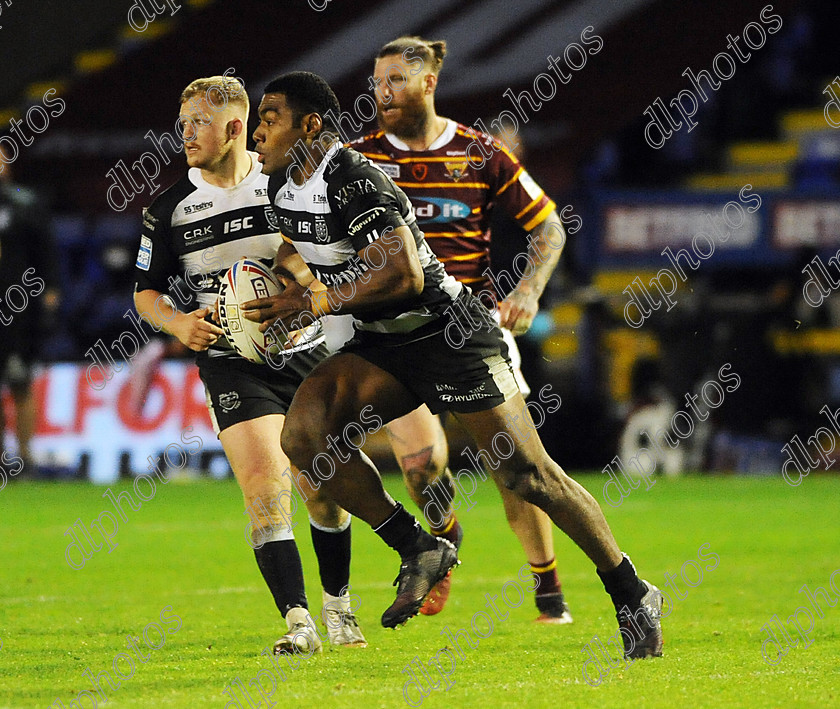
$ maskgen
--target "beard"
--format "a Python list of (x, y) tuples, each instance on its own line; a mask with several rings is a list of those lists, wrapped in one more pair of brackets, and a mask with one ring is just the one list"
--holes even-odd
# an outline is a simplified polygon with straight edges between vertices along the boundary
[(421, 96), (413, 97), (406, 96), (404, 103), (394, 108), (399, 108), (399, 115), (392, 117), (383, 115), (384, 111), (391, 107), (391, 103), (387, 105), (378, 104), (377, 109), (378, 124), (380, 128), (403, 140), (416, 138), (424, 133), (429, 122), (429, 116)]

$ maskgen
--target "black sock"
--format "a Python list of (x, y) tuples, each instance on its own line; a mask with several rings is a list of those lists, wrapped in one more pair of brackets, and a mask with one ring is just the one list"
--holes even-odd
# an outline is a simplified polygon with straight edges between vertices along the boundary
[(318, 560), (321, 582), (325, 591), (331, 595), (338, 597), (349, 584), (351, 549), (351, 528), (349, 518), (344, 529), (328, 530), (317, 527), (310, 521), (310, 529), (314, 550)]
[(400, 503), (396, 503), (396, 507), (393, 513), (374, 530), (386, 544), (398, 552), (402, 558), (410, 557), (421, 551), (433, 549), (437, 546), (436, 540), (428, 533), (423, 530), (418, 522)]
[(599, 569), (597, 572), (603, 583), (606, 591), (610, 595), (617, 612), (621, 611), (624, 606), (628, 606), (629, 610), (635, 610), (638, 606), (647, 589), (638, 576), (635, 569), (628, 556), (624, 555), (622, 561), (615, 569), (602, 573)]
[(254, 549), (256, 560), (260, 570), (280, 612), (285, 617), (288, 611), (293, 607), (299, 607), (308, 608), (304, 587), (304, 583), (301, 560), (295, 541), (291, 539), (264, 543), (260, 548)]

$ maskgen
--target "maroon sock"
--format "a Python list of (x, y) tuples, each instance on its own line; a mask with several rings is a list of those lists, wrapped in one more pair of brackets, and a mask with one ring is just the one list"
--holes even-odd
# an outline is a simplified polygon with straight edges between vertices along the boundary
[(445, 538), (452, 542), (458, 549), (460, 547), (463, 536), (463, 529), (453, 513), (448, 523), (439, 531), (432, 530), (433, 535)]
[(543, 563), (537, 563), (529, 562), (532, 574), (536, 577), (538, 584), (535, 590), (535, 595), (540, 596), (544, 595), (561, 593), (561, 586), (556, 569), (556, 559), (553, 558), (548, 561)]

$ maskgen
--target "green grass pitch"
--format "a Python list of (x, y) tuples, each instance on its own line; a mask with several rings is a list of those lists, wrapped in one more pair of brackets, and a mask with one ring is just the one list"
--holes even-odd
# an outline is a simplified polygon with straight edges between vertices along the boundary
[[(721, 560), (694, 588), (678, 581), (684, 599), (675, 601), (664, 623), (665, 657), (611, 670), (599, 686), (589, 686), (582, 677), (583, 647), (597, 635), (603, 642), (617, 630), (610, 605), (588, 559), (559, 532), (556, 543), (562, 585), (576, 622), (570, 626), (537, 626), (531, 596), (474, 648), (466, 648), (452, 673), (453, 687), (430, 690), (422, 707), (610, 707), (825, 707), (840, 706), (840, 603), (815, 619), (810, 648), (801, 641), (773, 667), (761, 659), (762, 627), (776, 614), (783, 621), (808, 602), (799, 587), (828, 588), (830, 575), (840, 567), (840, 479), (811, 476), (795, 489), (778, 479), (688, 477), (634, 490), (619, 508), (604, 507), (615, 534), (644, 577), (660, 586), (703, 549)], [(149, 655), (115, 691), (103, 681), (107, 707), (224, 707), (232, 700), (221, 692), (237, 677), (246, 684), (270, 663), (261, 653), (284, 629), (245, 542), (241, 497), (233, 482), (182, 484), (172, 481), (128, 517), (115, 536), (116, 549), (95, 553), (82, 570), (72, 570), (65, 561), (66, 530), (78, 517), (87, 523), (110, 506), (97, 486), (66, 484), (11, 483), (0, 494), (0, 707), (50, 707), (58, 697), (67, 708), (79, 691), (92, 688), (84, 669), (113, 672), (114, 656), (127, 650), (126, 635), (139, 635), (169, 605), (183, 623), (158, 650), (141, 650)], [(352, 591), (362, 600), (358, 615), (370, 645), (365, 649), (328, 650), (288, 672), (272, 698), (278, 707), (405, 707), (403, 669), (415, 656), (426, 664), (447, 642), (440, 631), (468, 629), (474, 613), (486, 610), (484, 593), (498, 594), (526, 560), (506, 524), (497, 492), (486, 482), (475, 498), (475, 507), (459, 514), (467, 534), (445, 612), (432, 618), (417, 617), (395, 632), (381, 628), (378, 617), (391, 601), (399, 559), (360, 521), (354, 523)], [(297, 511), (297, 530), (313, 612), (320, 611), (320, 587), (304, 512)], [(586, 475), (578, 478), (601, 501), (602, 476)], [(399, 499), (408, 500), (398, 480), (390, 476), (386, 485)], [(699, 578), (690, 563), (684, 570), (692, 583)]]

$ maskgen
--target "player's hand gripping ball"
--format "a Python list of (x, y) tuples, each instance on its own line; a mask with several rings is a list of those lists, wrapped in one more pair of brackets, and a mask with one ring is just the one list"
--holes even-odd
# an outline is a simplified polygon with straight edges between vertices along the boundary
[(243, 316), (241, 304), (252, 300), (278, 295), (283, 291), (283, 287), (271, 269), (258, 260), (243, 258), (233, 264), (222, 279), (219, 294), (219, 314), (221, 326), (229, 343), (240, 356), (256, 363), (263, 363), (293, 343), (279, 341), (275, 334), (259, 332), (260, 323), (250, 321)]

